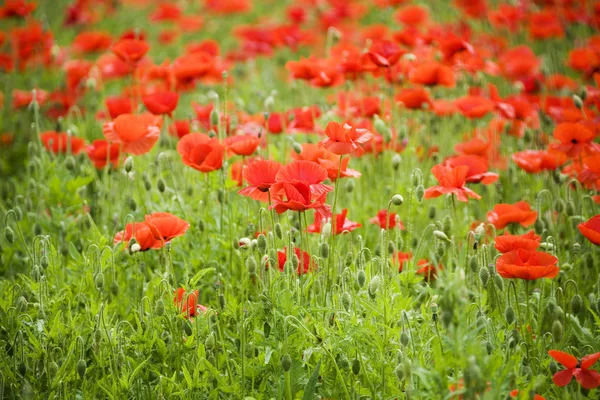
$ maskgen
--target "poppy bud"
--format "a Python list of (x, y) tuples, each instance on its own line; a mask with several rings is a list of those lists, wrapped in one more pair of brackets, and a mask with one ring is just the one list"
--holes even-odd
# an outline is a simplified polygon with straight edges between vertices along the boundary
[(207, 337), (205, 340), (204, 345), (207, 350), (212, 350), (215, 348), (216, 344), (216, 340), (214, 332), (211, 332)]
[(555, 374), (558, 370), (558, 367), (555, 361), (553, 360), (550, 361), (549, 367), (551, 374)]
[(448, 327), (452, 324), (453, 320), (453, 315), (452, 311), (448, 309), (445, 309), (442, 311), (441, 320), (444, 327)]
[[(270, 95), (264, 100), (263, 105), (264, 109), (268, 111), (272, 111), (274, 107), (274, 97)], [(268, 116), (264, 119), (268, 120)], [(265, 114), (267, 114), (266, 112)]]
[(479, 277), (481, 282), (484, 287), (487, 287), (487, 285), (489, 281), (490, 275), (489, 271), (487, 267), (481, 267), (479, 271)]
[(73, 170), (75, 167), (75, 160), (73, 156), (68, 156), (65, 161), (65, 167), (69, 170)]
[(571, 302), (571, 310), (573, 314), (578, 314), (581, 310), (583, 304), (582, 297), (578, 294), (576, 294), (572, 297)]
[(250, 275), (254, 275), (256, 273), (257, 263), (254, 257), (252, 256), (251, 256), (246, 259), (246, 267)]
[(448, 214), (445, 218), (444, 216), (443, 225), (443, 231), (448, 235), (449, 235), (452, 229), (452, 220)]
[(366, 275), (364, 270), (360, 269), (357, 274), (357, 282), (360, 288), (364, 287), (364, 286), (366, 282)]
[(341, 297), (341, 302), (345, 310), (349, 312), (350, 308), (352, 300), (351, 296), (348, 292), (344, 292)]
[(434, 219), (436, 215), (436, 208), (432, 206), (432, 207), (429, 208), (428, 215), (429, 219)]
[(35, 223), (33, 229), (35, 235), (41, 235), (42, 231), (41, 226), (37, 223)]
[(572, 97), (574, 104), (579, 110), (583, 109), (583, 102), (582, 98), (575, 94), (573, 94)]
[(561, 198), (557, 198), (554, 203), (554, 207), (557, 212), (560, 213), (565, 209), (565, 202)]
[(6, 226), (4, 230), (4, 234), (7, 241), (11, 244), (15, 243), (14, 242), (14, 232), (12, 228), (8, 226)]
[(166, 185), (164, 180), (161, 176), (157, 181), (157, 187), (159, 191), (159, 192), (163, 193), (165, 191), (166, 187)]
[(105, 280), (104, 281), (104, 276), (102, 272), (100, 272), (95, 276), (94, 281), (94, 283), (97, 289), (97, 290), (101, 291), (104, 286)]
[(398, 154), (394, 154), (391, 161), (392, 167), (395, 171), (398, 169), (402, 161), (402, 159), (400, 155)]
[(423, 199), (425, 191), (423, 185), (418, 185), (415, 190), (415, 195), (418, 201), (421, 202)]
[(20, 296), (17, 301), (17, 303), (16, 307), (18, 312), (20, 313), (26, 310), (28, 306), (28, 302), (26, 298), (24, 296)]
[(402, 205), (404, 201), (403, 197), (399, 194), (395, 194), (392, 198), (391, 201), (394, 205), (398, 206)]
[(302, 152), (302, 145), (299, 143), (294, 141), (292, 146), (293, 150), (296, 154), (301, 154)]
[(567, 216), (573, 216), (575, 213), (575, 206), (573, 202), (574, 201), (569, 200), (566, 204), (565, 212)]
[(588, 91), (586, 86), (582, 86), (579, 91), (579, 94), (578, 94), (581, 99), (581, 100), (585, 101), (586, 100), (588, 95)]
[(404, 379), (404, 369), (403, 365), (399, 364), (398, 364), (394, 370), (394, 372), (398, 380), (401, 381)]
[(324, 224), (322, 225), (321, 232), (321, 233), (324, 239), (330, 236), (331, 234), (332, 226), (330, 221), (329, 220)]
[(513, 308), (514, 307), (508, 306), (505, 311), (505, 318), (506, 320), (508, 325), (510, 325), (515, 322), (515, 312)]
[(400, 337), (400, 341), (402, 345), (402, 346), (406, 347), (408, 345), (409, 341), (409, 336), (406, 331), (403, 330), (401, 333)]
[(292, 360), (289, 354), (285, 353), (281, 358), (281, 364), (284, 371), (287, 372), (291, 369), (292, 364)]
[(291, 274), (293, 270), (293, 266), (291, 261), (286, 261), (284, 264), (284, 272), (288, 274)]
[(442, 231), (438, 230), (434, 230), (433, 233), (434, 237), (435, 237), (439, 240), (447, 242), (451, 242), (451, 241), (446, 234)]
[(237, 240), (238, 244), (240, 250), (246, 250), (250, 248), (251, 248), (252, 244), (251, 240), (249, 238), (245, 237), (244, 237)]
[(49, 265), (49, 261), (48, 257), (44, 255), (43, 257), (42, 255), (40, 262), (41, 266), (43, 269), (47, 269)]
[(585, 262), (584, 264), (587, 268), (592, 269), (594, 268), (594, 262), (595, 264), (594, 258), (591, 253), (588, 253), (586, 259), (585, 257)]
[(125, 160), (124, 165), (124, 170), (128, 173), (132, 171), (133, 169), (134, 163), (133, 158), (132, 156), (128, 156)]
[(276, 237), (281, 240), (283, 239), (283, 231), (280, 223), (276, 223), (274, 229)]
[(265, 235), (261, 233), (257, 238), (257, 247), (260, 252), (264, 254), (266, 250), (267, 244), (266, 236)]
[(352, 364), (352, 371), (354, 375), (358, 375), (360, 372), (361, 367), (360, 365), (360, 361), (356, 358), (354, 358)]
[(579, 243), (575, 242), (572, 247), (572, 250), (574, 255), (578, 255), (580, 253), (581, 245)]
[(354, 256), (352, 252), (351, 251), (347, 252), (344, 262), (345, 267), (349, 267), (351, 265), (354, 258)]
[(378, 291), (381, 284), (381, 278), (377, 275), (373, 277), (369, 283), (368, 288), (369, 295), (373, 298), (374, 298)]
[(212, 125), (217, 125), (219, 122), (219, 113), (217, 109), (215, 108), (214, 107), (210, 114), (210, 120)]
[(27, 371), (27, 367), (25, 363), (24, 362), (20, 362), (18, 366), (18, 373), (23, 377), (24, 377)]
[(160, 316), (164, 315), (165, 307), (164, 301), (162, 299), (158, 299), (155, 305), (154, 311), (156, 315)]
[(293, 269), (297, 269), (299, 264), (299, 260), (298, 256), (294, 253), (291, 258), (292, 266), (295, 268)]
[(497, 273), (494, 273), (493, 275), (493, 279), (495, 286), (499, 289), (497, 290), (503, 291), (504, 289), (504, 281), (502, 277)]
[(348, 193), (352, 193), (355, 187), (355, 183), (353, 179), (347, 179), (345, 183), (345, 189)]
[(132, 254), (135, 253), (139, 252), (141, 250), (141, 246), (137, 243), (133, 243), (130, 247), (130, 251)]
[(143, 178), (144, 186), (144, 188), (148, 191), (150, 191), (152, 187), (151, 183), (147, 178)]
[(554, 320), (551, 330), (553, 337), (554, 341), (558, 343), (562, 341), (563, 335), (563, 327), (560, 321), (558, 320)]
[(469, 266), (472, 272), (476, 272), (478, 267), (477, 257), (475, 256), (471, 256), (469, 259)]
[(270, 336), (271, 328), (271, 327), (268, 322), (265, 321), (264, 325), (263, 326), (263, 330), (265, 338), (268, 338)]
[(85, 360), (84, 359), (80, 359), (77, 364), (77, 371), (81, 379), (82, 377), (82, 380), (84, 376), (86, 371), (87, 365)]
[(217, 198), (219, 203), (224, 203), (225, 201), (225, 193), (223, 189), (219, 189), (217, 192)]
[(489, 356), (490, 355), (491, 355), (493, 351), (493, 345), (490, 341), (486, 341), (485, 346), (486, 350)]

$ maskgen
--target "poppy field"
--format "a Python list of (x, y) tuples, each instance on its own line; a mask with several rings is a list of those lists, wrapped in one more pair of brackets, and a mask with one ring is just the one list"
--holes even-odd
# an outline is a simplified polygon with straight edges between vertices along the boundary
[(0, 10), (0, 399), (119, 399), (598, 399), (600, 388), (600, 186), (600, 1), (586, 0), (180, 0), (4, 0)]

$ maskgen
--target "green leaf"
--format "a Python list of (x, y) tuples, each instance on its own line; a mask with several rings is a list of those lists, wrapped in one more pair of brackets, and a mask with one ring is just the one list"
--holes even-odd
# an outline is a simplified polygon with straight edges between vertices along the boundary
[(195, 287), (202, 277), (203, 277), (207, 274), (216, 270), (214, 267), (208, 267), (210, 268), (205, 268), (201, 270), (191, 279), (189, 283), (191, 287)]
[(305, 387), (304, 391), (303, 400), (311, 400), (315, 398), (316, 385), (318, 380), (321, 364), (321, 358), (317, 364), (310, 377)]
[(78, 251), (77, 250), (75, 246), (72, 242), (69, 242), (68, 250), (70, 255), (75, 261), (80, 262), (82, 261), (82, 257)]

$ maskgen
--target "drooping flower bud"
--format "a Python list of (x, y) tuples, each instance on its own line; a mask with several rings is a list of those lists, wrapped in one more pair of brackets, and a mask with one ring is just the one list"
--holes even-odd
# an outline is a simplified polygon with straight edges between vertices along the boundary
[(289, 354), (285, 353), (281, 358), (281, 364), (284, 371), (287, 372), (291, 369), (292, 365), (292, 360)]

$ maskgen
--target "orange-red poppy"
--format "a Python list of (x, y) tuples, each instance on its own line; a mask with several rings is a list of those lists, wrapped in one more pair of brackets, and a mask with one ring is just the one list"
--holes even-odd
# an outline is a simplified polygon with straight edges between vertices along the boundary
[(494, 110), (495, 106), (494, 102), (487, 98), (482, 96), (472, 96), (468, 96), (462, 97), (455, 100), (454, 103), (460, 113), (466, 117), (472, 119), (476, 118), (480, 118), (484, 116), (490, 112)]
[(595, 136), (594, 132), (587, 128), (587, 127), (580, 123), (563, 122), (557, 125), (554, 130), (553, 135), (559, 142), (551, 145), (549, 149), (560, 152), (565, 154), (569, 157), (574, 157), (581, 154), (585, 154), (592, 150), (596, 145), (592, 141), (594, 140)]
[[(547, 400), (542, 396), (534, 393), (532, 398), (530, 394), (529, 394), (527, 395), (530, 400)], [(519, 397), (519, 390), (515, 389), (508, 394), (513, 398), (515, 398), (515, 399)]]
[(136, 222), (127, 224), (124, 230), (117, 233), (114, 238), (114, 244), (116, 244), (130, 241), (132, 237), (135, 238), (136, 243), (140, 246), (140, 251), (145, 251), (151, 249), (159, 249), (164, 245), (159, 239), (155, 238), (150, 228), (146, 222)]
[(415, 67), (409, 74), (409, 81), (416, 84), (420, 84), (430, 86), (435, 86), (437, 85), (451, 88), (455, 86), (455, 75), (451, 68), (448, 66), (435, 61), (432, 61), (423, 63)]
[(440, 196), (443, 194), (454, 194), (458, 200), (463, 202), (467, 202), (469, 198), (479, 199), (482, 197), (465, 186), (466, 178), (469, 170), (468, 166), (462, 165), (455, 167), (446, 166), (439, 163), (432, 168), (432, 173), (440, 184), (432, 187), (425, 190), (424, 197), (426, 199), (435, 198)]
[(432, 105), (432, 101), (430, 97), (429, 93), (426, 89), (417, 87), (415, 88), (406, 88), (401, 90), (395, 97), (395, 102), (401, 106), (410, 109), (420, 109)]
[(184, 220), (176, 216), (166, 212), (157, 212), (146, 216), (145, 217), (145, 223), (147, 224), (155, 239), (160, 241), (162, 243), (168, 243), (174, 238), (182, 236), (190, 226), (190, 224)]
[(530, 18), (529, 33), (535, 39), (540, 39), (559, 38), (564, 36), (564, 31), (559, 17), (555, 11), (551, 10), (544, 10), (532, 14)]
[(362, 154), (363, 150), (359, 145), (368, 142), (372, 137), (372, 133), (365, 129), (353, 127), (347, 123), (343, 125), (332, 121), (327, 126), (324, 133), (329, 137), (319, 142), (319, 146), (323, 147), (335, 154), (339, 155), (352, 154)]
[(106, 32), (96, 31), (87, 31), (79, 34), (74, 38), (71, 46), (74, 51), (80, 53), (85, 53), (83, 54), (98, 52), (107, 50), (110, 46), (112, 42), (112, 38), (110, 34)]
[(147, 53), (149, 49), (149, 45), (145, 42), (141, 40), (137, 39), (122, 39), (113, 45), (112, 49), (113, 53), (123, 61), (131, 64), (136, 63)]
[(253, 154), (256, 150), (260, 143), (260, 139), (256, 135), (250, 134), (242, 134), (228, 137), (225, 140), (225, 145), (227, 149), (237, 155), (245, 156), (249, 156)]
[(587, 221), (579, 224), (578, 227), (579, 231), (592, 243), (596, 245), (600, 246), (600, 214), (593, 217)]
[(517, 223), (524, 227), (534, 224), (537, 218), (537, 212), (531, 209), (530, 205), (525, 201), (520, 201), (513, 204), (508, 204), (504, 203), (495, 205), (492, 211), (488, 212), (487, 217), (488, 221), (494, 225), (498, 229), (502, 229), (511, 223)]
[(182, 137), (178, 143), (177, 150), (181, 156), (183, 163), (199, 171), (207, 173), (220, 169), (222, 167), (225, 147), (220, 143), (216, 137), (211, 138), (207, 135), (200, 133), (191, 133)]
[(108, 163), (116, 167), (118, 166), (120, 153), (119, 150), (120, 145), (117, 143), (110, 143), (107, 141), (102, 139), (98, 139), (93, 141), (91, 145), (88, 146), (86, 150), (89, 158), (97, 169), (103, 169)]
[(268, 160), (256, 160), (245, 166), (242, 172), (243, 179), (250, 185), (245, 188), (241, 189), (238, 193), (256, 200), (264, 202), (269, 202), (269, 189), (276, 181), (276, 177), (282, 165), (277, 162)]
[[(344, 232), (350, 232), (362, 226), (362, 224), (356, 222), (350, 221), (347, 217), (348, 209), (343, 209), (340, 213), (335, 215), (335, 222), (331, 221), (332, 233), (334, 235), (342, 234)], [(327, 212), (325, 215), (315, 212), (314, 217), (314, 224), (307, 226), (307, 231), (311, 233), (322, 233), (322, 219), (331, 219), (331, 213)]]
[(551, 350), (548, 353), (551, 357), (565, 367), (566, 369), (555, 373), (552, 379), (555, 384), (560, 387), (567, 386), (574, 376), (578, 383), (585, 389), (589, 390), (600, 386), (600, 373), (590, 369), (600, 358), (600, 352), (585, 356), (579, 360), (570, 354), (561, 351)]
[(198, 290), (195, 290), (190, 293), (186, 293), (186, 290), (182, 288), (178, 288), (175, 292), (174, 301), (176, 308), (188, 319), (206, 311), (208, 308), (198, 303), (198, 298), (199, 294)]
[[(294, 252), (299, 261), (297, 271), (298, 275), (302, 275), (312, 271), (317, 268), (316, 262), (312, 261), (310, 256), (308, 252), (301, 250), (297, 247), (294, 247)], [(278, 267), (281, 272), (285, 272), (284, 271), (285, 264), (287, 260), (287, 247), (284, 247), (283, 251), (277, 251), (278, 259)]]
[(103, 133), (106, 139), (114, 143), (122, 143), (122, 151), (135, 155), (141, 155), (149, 152), (158, 140), (160, 135), (160, 127), (162, 124), (161, 118), (148, 114), (135, 115), (131, 114), (121, 114), (111, 122), (106, 122), (103, 126)]
[(66, 153), (70, 150), (71, 154), (77, 154), (85, 150), (86, 146), (86, 143), (84, 139), (64, 133), (60, 133), (55, 131), (48, 131), (40, 134), (40, 139), (45, 148), (56, 154)]
[(496, 264), (496, 268), (499, 275), (504, 278), (511, 279), (535, 280), (543, 278), (553, 278), (559, 274), (559, 268), (557, 265), (558, 259), (550, 254), (533, 250), (517, 249), (504, 254), (497, 259)]
[(567, 161), (567, 156), (562, 153), (553, 153), (543, 150), (524, 150), (524, 151), (513, 153), (512, 160), (522, 169), (530, 173), (539, 173), (543, 171), (557, 169)]
[(512, 235), (505, 231), (504, 235), (498, 236), (495, 237), (495, 249), (501, 253), (507, 253), (511, 251), (519, 249), (532, 250), (536, 250), (539, 246), (542, 238), (532, 230), (522, 235)]
[(369, 219), (369, 223), (376, 224), (382, 229), (393, 229), (397, 228), (403, 230), (406, 229), (405, 228), (401, 220), (397, 218), (397, 214), (393, 212), (389, 213), (389, 217), (387, 209), (382, 209), (378, 211), (376, 216)]
[(116, 119), (119, 115), (126, 114), (131, 114), (134, 108), (132, 100), (129, 96), (112, 96), (106, 98), (105, 102), (109, 115), (111, 119)]
[(173, 112), (177, 106), (179, 98), (179, 94), (175, 92), (166, 91), (162, 91), (144, 95), (142, 98), (142, 100), (147, 109), (153, 114), (157, 115), (161, 115), (165, 114), (171, 117)]
[(488, 163), (486, 159), (475, 155), (458, 155), (446, 159), (443, 164), (452, 167), (457, 167), (463, 165), (468, 167), (466, 182), (471, 183), (481, 183), (487, 185), (496, 182), (499, 178), (498, 174), (488, 171)]

